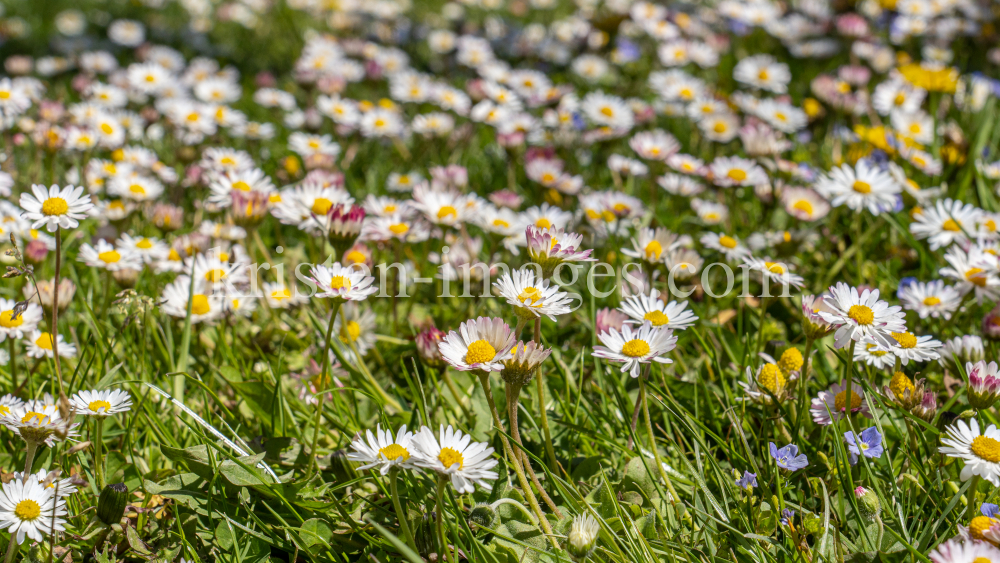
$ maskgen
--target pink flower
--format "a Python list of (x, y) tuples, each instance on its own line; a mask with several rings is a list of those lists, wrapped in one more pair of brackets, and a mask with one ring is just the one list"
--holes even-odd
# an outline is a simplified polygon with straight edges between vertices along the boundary
[(624, 322), (628, 319), (627, 315), (615, 309), (604, 307), (597, 312), (595, 322), (597, 334), (602, 334), (613, 328), (617, 331), (620, 331)]
[(1000, 396), (1000, 377), (998, 377), (998, 366), (995, 361), (988, 364), (984, 361), (980, 361), (975, 364), (966, 363), (966, 370), (968, 374), (969, 384), (967, 390), (969, 405), (978, 410), (986, 409), (992, 406)]

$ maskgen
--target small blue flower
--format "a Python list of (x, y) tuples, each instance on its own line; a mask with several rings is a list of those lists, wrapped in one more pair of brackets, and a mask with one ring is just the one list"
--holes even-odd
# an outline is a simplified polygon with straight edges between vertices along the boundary
[(736, 480), (736, 485), (742, 489), (747, 490), (758, 486), (757, 485), (756, 474), (744, 471), (742, 478)]
[(779, 450), (773, 442), (769, 443), (770, 455), (776, 462), (779, 467), (790, 471), (794, 471), (805, 468), (809, 465), (808, 460), (806, 455), (800, 454), (797, 446), (793, 444), (787, 445)]
[(982, 515), (991, 518), (996, 518), (998, 513), (1000, 513), (1000, 507), (996, 504), (987, 503), (983, 503), (980, 510)]
[(791, 524), (794, 518), (795, 511), (791, 509), (784, 509), (781, 516), (780, 523), (787, 526)]
[(897, 298), (899, 298), (901, 293), (909, 286), (918, 281), (916, 277), (905, 277), (900, 280), (898, 287), (897, 294)]
[(640, 58), (641, 54), (641, 50), (637, 44), (624, 38), (619, 37), (616, 42), (618, 60), (625, 63), (634, 61)]
[(848, 449), (851, 455), (850, 464), (855, 465), (858, 460), (858, 456), (862, 454), (866, 457), (871, 458), (880, 458), (884, 450), (882, 443), (882, 437), (875, 426), (864, 429), (860, 434), (860, 439), (851, 431), (845, 432), (844, 438), (848, 445)]

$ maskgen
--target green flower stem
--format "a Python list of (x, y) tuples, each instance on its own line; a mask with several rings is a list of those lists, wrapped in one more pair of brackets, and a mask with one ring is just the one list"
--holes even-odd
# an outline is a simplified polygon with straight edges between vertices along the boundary
[[(558, 470), (558, 464), (555, 456), (551, 433), (547, 418), (545, 403), (544, 380), (543, 382), (544, 373), (541, 369), (541, 363), (535, 369), (535, 378), (539, 404), (540, 420), (544, 435), (545, 441), (545, 447), (549, 460), (549, 469), (554, 472)], [(535, 318), (534, 331), (534, 341), (540, 345), (541, 343), (541, 317)]]
[(389, 478), (391, 494), (393, 503), (400, 529), (401, 529), (407, 544), (416, 554), (417, 550), (412, 533), (409, 526), (407, 513), (403, 508), (399, 496), (397, 483), (398, 481), (399, 468), (394, 466), (389, 471)]
[[(758, 357), (761, 350), (761, 346), (764, 335), (764, 327), (767, 304), (767, 296), (762, 296), (760, 303), (760, 314), (758, 328), (758, 335), (754, 355), (750, 360), (750, 362), (755, 362)], [(767, 289), (765, 279), (765, 290)]]
[(977, 507), (976, 502), (978, 487), (981, 477), (978, 475), (973, 475), (967, 495), (967, 504), (965, 518), (966, 522), (970, 522), (975, 516)]
[(552, 534), (552, 529), (542, 512), (521, 464), (519, 456), (515, 454), (508, 440), (493, 397), (488, 372), (479, 372), (479, 380), (486, 395), (488, 404), (491, 410), (494, 424), (500, 432), (501, 440), (507, 457), (513, 465), (523, 492), (532, 510), (538, 519), (543, 531), (551, 538)]
[[(337, 314), (341, 307), (342, 303), (341, 299), (335, 299), (326, 331), (324, 345), (320, 375), (320, 385), (317, 387), (326, 387), (327, 375), (329, 367), (329, 354), (331, 342), (331, 335)], [(305, 475), (307, 477), (311, 476), (316, 464), (316, 449), (317, 447), (323, 407), (327, 393), (327, 389), (318, 389), (320, 393), (317, 404), (313, 428), (314, 432), (309, 452), (310, 454), (310, 461)]]
[(98, 490), (103, 489), (105, 483), (104, 478), (103, 447), (103, 428), (104, 416), (94, 416), (94, 469)]
[(649, 440), (649, 444), (653, 454), (657, 466), (671, 496), (671, 504), (676, 504), (680, 499), (664, 467), (660, 457), (656, 443), (648, 407), (645, 389), (645, 378), (640, 378), (640, 391), (645, 422)]
[(511, 433), (515, 440), (521, 447), (518, 451), (527, 474), (538, 490), (543, 500), (552, 512), (561, 520), (562, 515), (558, 508), (543, 488), (531, 465), (530, 459), (523, 449), (524, 445), (519, 432), (518, 413), (519, 405), (520, 387), (509, 387), (507, 390), (508, 405), (510, 409), (509, 415), (511, 426)]
[[(443, 551), (446, 555), (449, 563), (455, 563), (453, 553), (449, 550), (445, 537), (443, 521), (444, 508), (443, 507), (443, 499), (444, 491), (447, 481), (447, 477), (439, 474), (437, 483), (436, 506), (436, 524), (439, 546), (439, 550)], [(438, 562), (443, 560), (441, 553), (438, 553)]]
[(56, 231), (56, 246), (55, 269), (53, 288), (52, 323), (52, 331), (50, 334), (56, 372), (60, 394), (60, 399), (64, 401), (65, 395), (63, 381), (61, 375), (61, 366), (60, 357), (58, 349), (58, 318), (59, 306), (58, 302), (61, 267), (61, 255), (62, 245), (61, 226)]

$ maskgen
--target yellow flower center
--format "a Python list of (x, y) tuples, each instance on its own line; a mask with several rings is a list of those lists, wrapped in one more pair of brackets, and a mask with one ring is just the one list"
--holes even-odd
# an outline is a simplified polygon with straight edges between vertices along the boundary
[(108, 135), (112, 134), (114, 131), (113, 127), (110, 124), (106, 123), (102, 123), (100, 127), (104, 134)]
[(110, 402), (102, 400), (96, 400), (98, 401), (93, 401), (88, 404), (89, 410), (96, 413), (101, 411), (102, 407), (105, 412), (109, 411), (111, 408)]
[(343, 342), (348, 343), (352, 341), (357, 341), (361, 332), (361, 328), (358, 322), (354, 321), (348, 321), (344, 327), (340, 330), (340, 338)]
[(502, 219), (495, 219), (493, 222), (493, 226), (498, 227), (506, 228), (510, 227), (510, 223)]
[(542, 217), (537, 220), (535, 224), (536, 228), (551, 228), (552, 226), (551, 222), (546, 218)]
[[(250, 191), (251, 189), (250, 185), (245, 181), (239, 180), (231, 184), (231, 188), (237, 190), (241, 191), (246, 192)], [(315, 201), (314, 204), (315, 206)]]
[(763, 69), (758, 72), (758, 79), (762, 81), (765, 81), (769, 79), (769, 75), (766, 69)]
[(116, 263), (120, 261), (121, 257), (120, 253), (115, 250), (105, 251), (106, 252), (99, 253), (98, 258), (107, 264)]
[(485, 363), (493, 360), (496, 355), (496, 350), (488, 341), (480, 339), (471, 343), (468, 348), (465, 360), (467, 364), (471, 365)]
[(17, 518), (22, 521), (31, 521), (37, 519), (41, 514), (41, 507), (36, 501), (29, 499), (24, 499), (17, 504), (14, 511)]
[(777, 396), (781, 393), (786, 383), (786, 379), (778, 365), (771, 363), (765, 363), (762, 367), (758, 376), (757, 385)]
[(744, 181), (747, 177), (747, 173), (740, 169), (732, 169), (727, 172), (727, 177), (734, 181), (739, 182)]
[(901, 105), (905, 102), (906, 98), (904, 94), (901, 92), (899, 93), (898, 93), (894, 99), (894, 104), (897, 105)]
[(280, 301), (291, 297), (291, 293), (289, 289), (283, 288), (284, 289), (272, 291), (271, 298), (276, 301)]
[(320, 197), (322, 198), (316, 198), (311, 208), (312, 212), (317, 215), (324, 215), (329, 212), (333, 205), (333, 202), (328, 199)]
[(860, 180), (856, 180), (852, 185), (852, 189), (856, 192), (862, 194), (869, 194), (871, 191), (871, 185), (868, 183)]
[(970, 448), (973, 454), (980, 458), (992, 463), (996, 463), (1000, 462), (1000, 442), (992, 438), (985, 436), (976, 436), (973, 441)]
[(735, 248), (737, 245), (737, 241), (733, 238), (726, 235), (722, 235), (718, 241), (720, 245), (726, 248), (731, 249)]
[(634, 339), (625, 343), (622, 348), (621, 353), (627, 356), (635, 358), (644, 356), (649, 353), (650, 348), (648, 343), (640, 339)]
[(804, 359), (800, 351), (796, 348), (789, 348), (784, 351), (778, 362), (778, 366), (784, 373), (788, 373), (800, 370), (804, 363)]
[(401, 458), (403, 462), (409, 459), (410, 455), (406, 448), (394, 443), (379, 450), (380, 455), (384, 457), (386, 460), (393, 461)]
[(211, 307), (207, 296), (203, 294), (196, 294), (192, 296), (191, 310), (194, 315), (205, 315), (211, 311)]
[(851, 391), (850, 406), (847, 405), (847, 391), (846, 389), (836, 395), (834, 403), (835, 411), (841, 412), (848, 408), (853, 411), (856, 408), (860, 408), (862, 399), (859, 394), (852, 389)]
[(10, 91), (0, 91), (0, 99), (9, 99), (11, 95)]
[(41, 413), (31, 411), (27, 413), (22, 417), (21, 422), (23, 424), (27, 424), (34, 420), (36, 421), (36, 424), (40, 426), (45, 424), (48, 417), (48, 415)]
[(540, 301), (542, 297), (542, 293), (540, 289), (535, 287), (526, 287), (518, 296), (518, 301), (523, 302), (529, 300), (535, 304), (540, 305)]
[(396, 223), (398, 224), (393, 224), (389, 226), (389, 230), (396, 235), (400, 235), (404, 234), (409, 231), (409, 226), (404, 223)]
[(961, 230), (960, 225), (953, 219), (948, 219), (942, 224), (942, 229), (946, 231), (957, 232)]
[(941, 304), (941, 299), (935, 296), (929, 296), (923, 299), (923, 304), (927, 306), (935, 306)]
[(874, 320), (874, 315), (871, 309), (864, 305), (852, 305), (848, 311), (848, 317), (856, 322), (860, 325), (871, 325)]
[[(998, 523), (998, 520), (985, 516), (981, 515), (971, 519), (968, 529), (971, 537), (976, 540), (985, 541), (984, 533), (995, 524)], [(977, 558), (973, 563), (980, 563), (978, 559), (986, 559), (987, 562), (990, 560), (986, 558)]]
[(343, 276), (332, 276), (330, 283), (331, 288), (335, 290), (346, 289), (350, 289), (352, 284), (349, 277)]
[(896, 333), (892, 333), (893, 338), (897, 341), (900, 347), (906, 349), (911, 349), (917, 346), (917, 338), (913, 334), (908, 332), (900, 333)]
[(152, 249), (153, 244), (148, 238), (144, 238), (135, 244), (137, 248), (146, 249)]
[(660, 311), (650, 311), (644, 315), (643, 319), (649, 321), (654, 326), (661, 326), (666, 324), (670, 321), (667, 315)]
[(720, 134), (725, 132), (729, 129), (726, 123), (722, 121), (717, 121), (713, 127), (713, 131)]
[(53, 216), (66, 214), (68, 212), (69, 208), (68, 204), (65, 199), (58, 197), (53, 197), (45, 200), (42, 205), (42, 213), (47, 216)]
[(451, 206), (442, 206), (437, 213), (437, 219), (444, 219), (449, 216), (453, 217), (457, 217), (457, 211), (455, 207)]
[(450, 468), (456, 464), (458, 464), (460, 470), (464, 467), (464, 458), (462, 454), (456, 450), (444, 446), (439, 454), (438, 458), (446, 468)]
[(35, 344), (41, 348), (48, 350), (52, 350), (53, 347), (52, 342), (52, 338), (50, 334), (46, 332), (44, 332), (36, 339)]
[(814, 211), (813, 205), (808, 201), (804, 199), (800, 199), (793, 204), (793, 209), (800, 211), (806, 214), (811, 216)]
[(912, 395), (915, 391), (915, 386), (911, 380), (902, 372), (895, 372), (892, 378), (891, 377), (889, 388), (897, 399), (903, 399), (908, 391)]
[(647, 259), (651, 259), (658, 260), (663, 252), (662, 245), (658, 241), (654, 240), (647, 244), (644, 250)]
[(609, 106), (605, 106), (600, 109), (600, 113), (605, 116), (607, 117), (611, 117), (615, 114), (614, 113), (613, 109)]
[(785, 273), (785, 268), (781, 263), (773, 262), (765, 262), (765, 267), (770, 273), (775, 274), (781, 275)]
[(146, 195), (146, 190), (139, 184), (131, 184), (129, 187), (129, 191), (134, 194), (141, 195)]
[(361, 251), (355, 250), (350, 252), (346, 255), (346, 259), (350, 262), (355, 263), (362, 263), (366, 261), (366, 256)]
[(987, 277), (984, 273), (984, 270), (980, 268), (975, 267), (968, 269), (964, 276), (968, 282), (980, 287), (985, 287), (987, 283)]
[(204, 276), (206, 280), (216, 284), (226, 278), (226, 271), (220, 268), (216, 268), (206, 271)]
[(7, 328), (14, 328), (23, 325), (23, 316), (18, 316), (17, 318), (13, 318), (14, 310), (7, 310), (0, 313), (0, 327)]

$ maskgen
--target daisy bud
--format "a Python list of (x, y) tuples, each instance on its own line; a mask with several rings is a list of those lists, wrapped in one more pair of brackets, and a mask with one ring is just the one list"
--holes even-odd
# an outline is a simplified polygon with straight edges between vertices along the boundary
[(332, 207), (328, 213), (329, 225), (328, 240), (337, 252), (339, 256), (352, 246), (360, 233), (366, 212), (363, 207), (349, 204), (339, 204)]
[(32, 240), (26, 245), (24, 255), (27, 262), (35, 264), (39, 264), (44, 261), (49, 251), (45, 242), (40, 240)]
[(151, 214), (152, 223), (162, 230), (167, 231), (172, 231), (183, 227), (184, 223), (184, 213), (182, 208), (166, 204), (156, 204), (153, 208)]
[(987, 365), (985, 361), (980, 361), (975, 364), (967, 363), (966, 367), (969, 383), (967, 394), (970, 406), (978, 410), (989, 409), (1000, 397), (1000, 377), (998, 377), (998, 366), (996, 362), (991, 362)]
[(440, 369), (446, 365), (439, 349), (439, 343), (446, 334), (434, 326), (418, 334), (415, 341), (418, 355), (422, 362), (429, 367)]
[(119, 287), (123, 289), (129, 289), (134, 287), (137, 281), (140, 272), (138, 270), (130, 268), (125, 268), (123, 269), (112, 272), (112, 276)]
[(591, 554), (596, 546), (596, 541), (600, 531), (600, 526), (596, 519), (588, 513), (574, 518), (567, 535), (566, 550), (576, 562), (580, 562), (585, 561)]
[(117, 483), (106, 485), (101, 492), (98, 500), (97, 513), (98, 518), (106, 525), (110, 525), (119, 523), (124, 513), (128, 500), (128, 487), (123, 483)]
[[(60, 280), (58, 292), (58, 301), (60, 311), (65, 310), (75, 294), (76, 288), (74, 283), (68, 279), (64, 278)], [(51, 310), (54, 296), (53, 285), (53, 280), (40, 280), (37, 286), (37, 292), (40, 299), (45, 308)], [(24, 288), (24, 294), (30, 300), (35, 298), (35, 288), (28, 284)]]
[(234, 224), (248, 229), (256, 227), (267, 215), (269, 204), (269, 194), (258, 191), (250, 191), (232, 190), (232, 205), (230, 213)]
[(934, 418), (937, 408), (936, 397), (933, 392), (926, 392), (920, 405), (912, 409), (911, 413), (929, 422)]
[(1000, 340), (1000, 306), (998, 306), (993, 308), (990, 312), (985, 315), (982, 324), (983, 335), (988, 339), (993, 340)]
[(857, 499), (859, 511), (862, 517), (868, 522), (873, 522), (878, 519), (881, 511), (880, 502), (877, 495), (871, 490), (866, 489), (859, 485), (855, 490), (855, 495)]
[(469, 516), (468, 520), (471, 528), (477, 526), (488, 529), (494, 529), (500, 523), (500, 519), (496, 510), (490, 504), (482, 503), (474, 507)]

